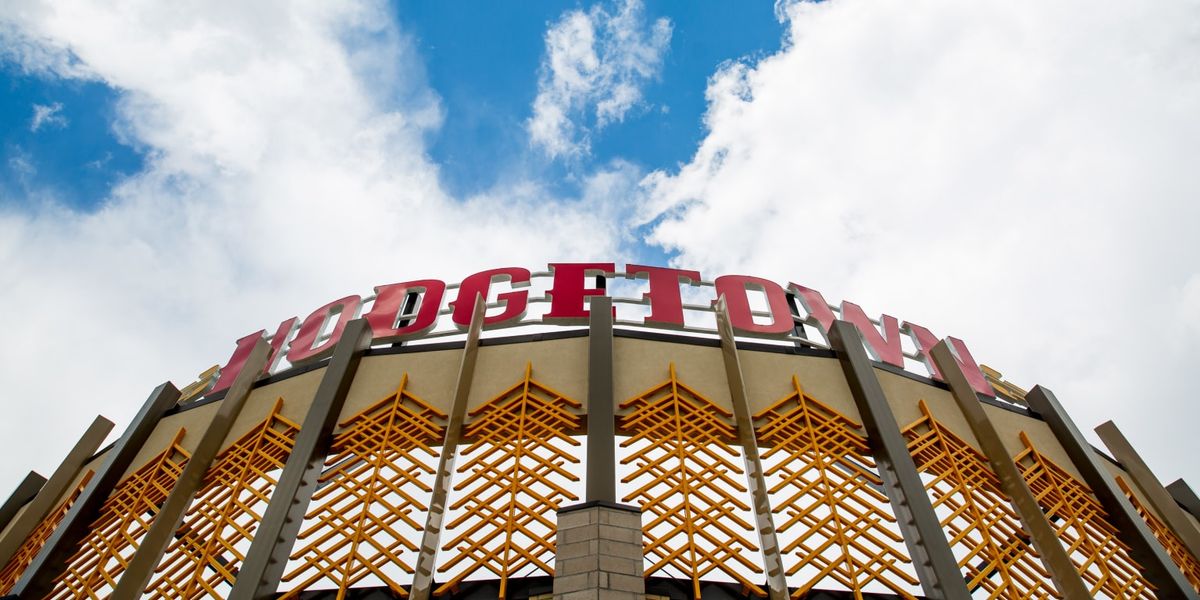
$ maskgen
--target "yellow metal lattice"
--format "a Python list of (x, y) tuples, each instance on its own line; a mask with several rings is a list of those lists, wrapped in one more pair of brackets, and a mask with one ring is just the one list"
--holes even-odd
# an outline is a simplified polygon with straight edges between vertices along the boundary
[(1030, 488), (1034, 493), (1068, 553), (1094, 597), (1119, 599), (1154, 598), (1150, 585), (1141, 575), (1139, 566), (1128, 556), (1128, 548), (1117, 537), (1117, 531), (1107, 520), (1105, 512), (1090, 490), (1060, 467), (1037, 451), (1023, 431), (1020, 437), (1026, 449), (1014, 458)]
[(568, 434), (581, 428), (581, 418), (570, 410), (580, 408), (581, 404), (532, 379), (532, 366), (528, 363), (522, 380), (470, 412), (464, 435), (469, 445), (462, 453), (458, 474), (466, 476), (453, 488), (462, 495), (450, 508), (463, 511), (447, 527), (456, 536), (442, 548), (457, 551), (438, 571), (456, 573), (434, 591), (438, 596), (454, 589), (461, 581), (482, 568), (500, 578), (499, 597), (505, 597), (508, 577), (529, 571), (553, 575), (552, 563), (555, 549), (556, 513), (562, 501), (579, 499), (566, 486), (581, 479), (567, 466), (580, 464), (574, 447), (580, 444)]
[(1120, 476), (1116, 476), (1116, 482), (1146, 523), (1151, 531), (1191, 584), (1200, 592), (1200, 561), (1193, 557), (1179, 538), (1163, 522), (1147, 509), (1138, 499), (1124, 479)]
[(306, 522), (297, 539), (302, 546), (291, 558), (302, 562), (284, 577), (284, 582), (299, 581), (283, 598), (294, 598), (316, 583), (332, 583), (337, 587), (340, 598), (353, 584), (374, 575), (399, 596), (408, 596), (395, 574), (397, 569), (411, 579), (413, 572), (412, 564), (424, 526), (422, 518), (428, 507), (419, 497), (427, 496), (433, 489), (421, 478), (433, 475), (439, 454), (432, 446), (444, 440), (444, 428), (433, 421), (447, 416), (406, 390), (408, 377), (405, 373), (397, 391), (340, 423), (343, 431), (335, 437), (321, 480), (322, 486), (312, 497), (314, 507), (306, 516)]
[(9, 561), (0, 572), (0, 595), (7, 594), (17, 582), (24, 571), (33, 560), (94, 475), (94, 471), (89, 470), (84, 476), (79, 484), (70, 495), (43, 519), (22, 543)]
[(647, 577), (668, 567), (692, 581), (694, 598), (701, 598), (700, 580), (716, 569), (740, 583), (747, 592), (764, 597), (764, 590), (750, 579), (762, 576), (757, 547), (749, 539), (754, 530), (742, 516), (750, 507), (735, 494), (747, 494), (737, 443), (737, 431), (730, 422), (733, 415), (677, 379), (673, 362), (667, 380), (620, 404), (620, 408), (631, 412), (618, 420), (621, 432), (630, 436), (620, 447), (633, 449), (620, 463), (633, 465), (633, 471), (621, 480), (638, 487), (622, 501), (640, 504), (644, 517), (643, 529), (645, 554), (651, 564), (644, 573)]
[(219, 454), (205, 475), (204, 481), (175, 535), (176, 539), (168, 548), (146, 591), (150, 597), (171, 598), (225, 597), (236, 577), (237, 567), (243, 559), (275, 485), (278, 471), (282, 469), (291, 450), (299, 426), (279, 414), (283, 401), (279, 398), (266, 419)]
[(804, 575), (792, 596), (802, 598), (816, 585), (830, 577), (860, 598), (866, 586), (875, 581), (903, 598), (913, 598), (909, 591), (920, 582), (901, 566), (912, 562), (904, 551), (903, 539), (892, 525), (896, 522), (869, 452), (866, 438), (860, 432), (862, 426), (803, 392), (797, 378), (792, 376), (794, 392), (754, 416), (758, 442), (767, 448), (761, 457), (770, 495), (778, 499), (773, 506), (787, 576)]
[(1059, 597), (1007, 498), (1001, 491), (997, 477), (990, 469), (984, 456), (934, 418), (923, 399), (919, 405), (923, 417), (902, 429), (918, 468), (927, 478), (926, 487), (960, 565), (965, 571), (968, 587), (973, 592), (980, 590), (987, 593), (987, 598), (1046, 598)]
[(186, 432), (181, 428), (167, 449), (117, 485), (100, 510), (100, 515), (92, 524), (77, 553), (69, 560), (66, 572), (58, 578), (55, 589), (49, 597), (56, 599), (77, 598), (107, 598), (151, 524), (161, 505), (165, 500), (181, 473), (190, 454), (179, 445)]

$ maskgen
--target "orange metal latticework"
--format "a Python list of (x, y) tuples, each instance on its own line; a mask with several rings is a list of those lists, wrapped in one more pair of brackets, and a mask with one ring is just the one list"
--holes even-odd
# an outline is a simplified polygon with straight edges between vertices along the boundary
[(78, 551), (69, 561), (65, 573), (58, 578), (54, 592), (49, 596), (56, 599), (77, 598), (107, 598), (151, 524), (161, 505), (167, 497), (181, 473), (190, 454), (179, 445), (186, 432), (181, 428), (168, 448), (117, 485), (100, 510), (100, 515), (92, 524)]
[(769, 494), (778, 499), (773, 506), (787, 576), (803, 575), (792, 597), (803, 598), (813, 587), (831, 578), (860, 598), (868, 585), (875, 581), (903, 598), (914, 598), (910, 591), (920, 583), (904, 565), (910, 563), (886, 494), (879, 490), (881, 483), (860, 424), (804, 393), (796, 377), (792, 377), (794, 392), (754, 416), (758, 443), (766, 448), (761, 457)]
[(1058, 536), (1094, 597), (1120, 599), (1155, 598), (1150, 585), (1141, 575), (1141, 568), (1128, 556), (1128, 547), (1117, 538), (1117, 531), (1107, 520), (1106, 514), (1089, 489), (1060, 467), (1037, 451), (1023, 431), (1020, 437), (1026, 449), (1014, 458), (1026, 481), (1041, 505)]
[(94, 471), (89, 470), (71, 494), (51, 512), (30, 533), (0, 572), (0, 595), (7, 594), (17, 582), (24, 571), (33, 560), (94, 475)]
[(1151, 531), (1191, 584), (1200, 592), (1200, 561), (1193, 557), (1179, 538), (1157, 517), (1142, 504), (1126, 482), (1121, 476), (1116, 476), (1116, 481), (1123, 492), (1146, 523)]
[(968, 590), (985, 592), (987, 598), (1054, 598), (1058, 595), (1007, 498), (1000, 489), (997, 477), (990, 469), (984, 456), (934, 418), (923, 399), (918, 405), (924, 416), (902, 430), (919, 471), (925, 476), (933, 505), (948, 536), (948, 540), (967, 578)]
[(282, 598), (294, 598), (311, 587), (333, 584), (341, 596), (351, 587), (368, 577), (375, 577), (399, 596), (408, 596), (397, 574), (411, 579), (414, 560), (432, 487), (421, 478), (433, 476), (439, 454), (433, 447), (444, 439), (444, 428), (433, 421), (447, 416), (407, 391), (408, 375), (404, 375), (397, 391), (341, 422), (342, 431), (335, 437), (320, 480), (322, 486), (312, 497), (313, 506), (297, 539), (303, 546), (291, 556), (301, 563), (285, 576), (283, 582), (299, 581)]
[(750, 508), (737, 494), (747, 494), (735, 428), (730, 422), (733, 415), (677, 379), (673, 362), (667, 380), (620, 404), (620, 408), (631, 412), (619, 418), (619, 430), (630, 437), (620, 444), (632, 452), (620, 461), (634, 470), (621, 481), (638, 487), (622, 501), (639, 504), (643, 512), (644, 553), (651, 564), (644, 572), (647, 577), (669, 568), (692, 581), (694, 598), (701, 597), (700, 580), (716, 570), (740, 583), (747, 592), (764, 597), (766, 592), (750, 578), (763, 574), (757, 546), (747, 539), (755, 530), (737, 511), (746, 514)]
[(446, 528), (453, 537), (442, 549), (456, 552), (438, 569), (440, 573), (455, 573), (433, 592), (438, 595), (454, 590), (460, 582), (482, 568), (500, 578), (499, 596), (505, 597), (508, 578), (520, 575), (553, 574), (557, 510), (564, 500), (576, 501), (578, 497), (566, 487), (581, 478), (570, 468), (581, 463), (574, 448), (581, 443), (569, 436), (581, 428), (581, 418), (571, 411), (581, 409), (581, 404), (533, 379), (531, 365), (527, 364), (523, 379), (470, 412), (463, 436), (469, 445), (461, 453), (458, 475), (466, 475), (453, 487), (460, 497), (449, 508), (461, 512)]
[(236, 577), (237, 567), (242, 561), (277, 481), (276, 474), (282, 469), (291, 450), (299, 426), (279, 414), (283, 401), (279, 398), (266, 419), (219, 454), (205, 475), (204, 481), (175, 535), (176, 539), (168, 548), (146, 591), (150, 597), (169, 598), (225, 597)]

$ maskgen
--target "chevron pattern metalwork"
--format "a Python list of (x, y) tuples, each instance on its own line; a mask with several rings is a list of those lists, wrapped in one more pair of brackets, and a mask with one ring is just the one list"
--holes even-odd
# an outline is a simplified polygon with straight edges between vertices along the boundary
[(166, 449), (117, 485), (100, 510), (100, 515), (93, 523), (75, 555), (69, 560), (67, 570), (57, 579), (55, 589), (49, 597), (58, 600), (73, 598), (108, 598), (155, 516), (177, 481), (190, 455), (179, 445), (186, 432), (181, 428)]
[(447, 416), (407, 390), (408, 378), (406, 373), (395, 392), (348, 418), (338, 425), (342, 431), (335, 436), (318, 491), (312, 496), (313, 505), (298, 536), (299, 548), (291, 557), (300, 563), (283, 578), (284, 583), (297, 582), (281, 598), (292, 599), (314, 586), (334, 586), (340, 599), (353, 585), (372, 577), (400, 597), (408, 596), (403, 585), (411, 581), (417, 544), (423, 530), (431, 479), (440, 454), (434, 447), (444, 439), (445, 431), (436, 421), (444, 422)]
[(1200, 560), (1192, 556), (1184, 544), (1166, 524), (1146, 508), (1133, 492), (1128, 483), (1120, 475), (1115, 477), (1120, 488), (1146, 523), (1153, 534), (1192, 585), (1200, 593)]
[(1026, 449), (1017, 455), (1014, 459), (1058, 536), (1094, 597), (1120, 599), (1155, 598), (1150, 585), (1141, 575), (1141, 568), (1128, 554), (1128, 547), (1117, 538), (1117, 529), (1109, 523), (1105, 512), (1088, 488), (1052, 461), (1037, 451), (1024, 431), (1019, 435)]
[(580, 482), (578, 453), (574, 448), (581, 444), (569, 435), (581, 429), (580, 403), (532, 378), (532, 365), (527, 363), (523, 379), (469, 412), (463, 436), (468, 445), (459, 458), (463, 464), (456, 470), (461, 479), (453, 488), (458, 499), (450, 505), (450, 511), (462, 511), (446, 527), (452, 539), (441, 549), (455, 552), (437, 571), (450, 577), (434, 591), (437, 596), (454, 590), (462, 580), (483, 569), (500, 579), (499, 596), (505, 597), (508, 579), (520, 575), (553, 574), (557, 510), (563, 502), (579, 500), (568, 488), (571, 482)]
[(1011, 505), (999, 486), (999, 482), (981, 453), (934, 418), (923, 399), (919, 404), (923, 417), (902, 429), (917, 467), (926, 478), (926, 486), (952, 549), (958, 557), (971, 591), (982, 590), (990, 598), (1057, 598), (1058, 594)]
[(700, 580), (716, 570), (741, 584), (747, 592), (759, 596), (767, 595), (757, 582), (763, 572), (758, 546), (749, 541), (755, 530), (743, 516), (751, 510), (743, 498), (747, 492), (737, 434), (730, 413), (678, 379), (673, 362), (669, 365), (669, 379), (620, 404), (620, 409), (629, 412), (618, 419), (619, 432), (630, 436), (619, 445), (630, 452), (620, 462), (634, 468), (621, 482), (636, 486), (622, 501), (642, 506), (644, 551), (649, 563), (644, 575), (673, 571), (692, 582), (694, 598), (701, 598)]
[(774, 499), (775, 525), (784, 556), (786, 573), (795, 598), (803, 598), (818, 584), (827, 589), (830, 579), (860, 597), (872, 582), (904, 598), (913, 599), (911, 592), (920, 584), (907, 564), (911, 564), (886, 495), (881, 490), (881, 484), (861, 425), (804, 392), (796, 376), (792, 377), (793, 392), (754, 416), (758, 443), (767, 449), (760, 455), (770, 495)]
[(237, 567), (243, 560), (281, 471), (291, 450), (300, 426), (279, 414), (283, 403), (280, 397), (263, 421), (220, 453), (205, 475), (204, 481), (175, 535), (176, 539), (168, 548), (146, 591), (146, 595), (153, 598), (225, 598), (237, 576)]
[(89, 470), (84, 476), (70, 495), (53, 510), (30, 533), (0, 572), (0, 595), (7, 594), (17, 582), (27, 567), (32, 563), (36, 556), (94, 475), (94, 471)]

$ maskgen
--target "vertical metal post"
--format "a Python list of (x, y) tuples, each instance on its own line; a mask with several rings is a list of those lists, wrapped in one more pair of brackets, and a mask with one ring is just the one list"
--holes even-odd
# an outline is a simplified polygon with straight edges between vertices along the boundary
[(6, 565), (32, 531), (45, 519), (76, 480), (84, 464), (90, 460), (114, 426), (112, 422), (101, 416), (97, 416), (25, 510), (13, 523), (6, 536), (0, 540), (0, 566)]
[(270, 355), (270, 344), (260, 337), (252, 350), (243, 368), (228, 390), (218, 409), (188, 460), (174, 486), (156, 515), (149, 529), (143, 537), (114, 588), (111, 598), (115, 600), (130, 600), (141, 598), (150, 578), (179, 527), (194, 496), (201, 486), (205, 475), (221, 448), (244, 405), (253, 383), (262, 372)]
[(967, 600), (971, 598), (962, 573), (952, 552), (892, 411), (865, 350), (861, 335), (855, 326), (845, 321), (836, 320), (828, 332), (831, 348), (836, 352), (868, 435), (868, 441), (886, 492), (890, 500), (925, 595), (930, 599)]
[(601, 501), (616, 503), (615, 434), (615, 416), (613, 382), (613, 323), (611, 298), (607, 296), (595, 296), (590, 300), (589, 335), (587, 420), (587, 469), (585, 487), (585, 502)]
[(1130, 558), (1140, 565), (1146, 578), (1158, 591), (1161, 597), (1197, 598), (1195, 591), (1157, 540), (1117, 485), (1113, 478), (1051, 391), (1041, 386), (1036, 386), (1024, 396), (1029, 406), (1043, 418), (1103, 508), (1121, 540), (1128, 545)]
[(1094, 429), (1114, 457), (1124, 468), (1158, 515), (1177, 536), (1192, 555), (1200, 561), (1200, 533), (1149, 468), (1144, 461), (1113, 422), (1108, 421)]
[(993, 423), (989, 419), (980, 400), (943, 339), (932, 349), (931, 356), (934, 360), (997, 478), (1001, 489), (1009, 498), (1058, 590), (1067, 600), (1088, 599), (1092, 596), (1076, 567), (1058, 539), (1056, 531), (1050, 524), (1019, 469), (1010, 455)]
[[(1172, 483), (1167, 485), (1166, 488), (1170, 495), (1182, 506), (1196, 518), (1200, 520), (1200, 498), (1183, 479), (1178, 479)], [(4, 523), (0, 521), (0, 528)]]
[(104, 461), (33, 561), (26, 569), (10, 593), (18, 597), (41, 598), (52, 592), (54, 579), (65, 570), (67, 562), (75, 552), (109, 494), (122, 477), (158, 423), (163, 413), (175, 405), (180, 393), (169, 381), (155, 388), (123, 434), (106, 454)]
[(367, 320), (359, 318), (349, 322), (337, 344), (300, 429), (292, 449), (265, 511), (228, 597), (234, 599), (272, 598), (275, 594), (322, 471), (332, 442), (332, 433), (364, 352), (371, 344), (372, 332)]
[(31, 470), (17, 486), (0, 508), (0, 531), (4, 530), (19, 510), (23, 506), (34, 498), (47, 480), (43, 476)]
[(478, 353), (479, 339), (483, 324), (486, 299), (478, 295), (465, 343), (453, 400), (432, 492), (426, 523), (419, 550), (410, 596), (410, 600), (429, 600), (432, 593), (434, 572), (441, 530), (448, 504), (448, 498), (453, 476), (454, 465), (463, 425)]
[(745, 384), (724, 294), (717, 300), (716, 309), (717, 328), (720, 338), (723, 360), (735, 416), (739, 440), (742, 447), (749, 490), (766, 569), (769, 596), (771, 600), (786, 600), (789, 596), (782, 559), (782, 554), (778, 541), (750, 409)]

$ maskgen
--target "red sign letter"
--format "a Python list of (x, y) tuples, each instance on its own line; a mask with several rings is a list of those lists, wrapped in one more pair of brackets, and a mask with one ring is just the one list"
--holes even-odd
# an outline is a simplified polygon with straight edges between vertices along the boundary
[(590, 273), (606, 273), (615, 271), (615, 263), (552, 263), (548, 265), (553, 272), (553, 280), (552, 289), (547, 292), (551, 297), (551, 310), (544, 316), (544, 320), (577, 321), (585, 319), (590, 315), (583, 303), (586, 296), (607, 294), (604, 290), (584, 287), (586, 276)]
[(644, 318), (644, 323), (683, 327), (684, 321), (680, 284), (685, 282), (694, 285), (701, 280), (700, 272), (696, 271), (637, 265), (627, 265), (626, 273), (630, 275), (647, 274), (648, 284), (648, 291), (643, 294), (643, 299), (648, 302), (651, 309), (650, 314)]
[[(745, 333), (770, 334), (783, 334), (793, 332), (794, 323), (785, 292), (779, 285), (769, 280), (756, 277), (739, 275), (724, 275), (714, 281), (718, 298), (725, 296), (731, 324), (735, 329)], [(756, 287), (765, 293), (772, 316), (772, 322), (766, 325), (754, 323), (747, 293), (748, 286)]]
[[(301, 364), (318, 360), (331, 353), (335, 345), (340, 338), (347, 323), (357, 316), (360, 306), (361, 298), (355, 294), (331, 302), (317, 309), (304, 320), (287, 356), (290, 363), (297, 366)], [(330, 318), (337, 318), (337, 322), (328, 339), (316, 346), (317, 338)]]
[[(227, 389), (239, 373), (243, 370), (245, 362), (257, 341), (266, 331), (261, 330), (237, 340), (235, 350), (228, 362), (221, 370), (217, 381), (213, 388), (208, 395)], [(269, 374), (281, 356), (281, 349), (295, 329), (297, 318), (293, 317), (282, 322), (270, 342), (271, 349), (262, 374)]]
[(836, 318), (834, 314), (820, 292), (795, 283), (789, 283), (789, 287), (795, 294), (808, 314), (807, 321), (821, 329), (822, 334), (828, 336), (828, 332)]
[[(956, 361), (974, 390), (989, 397), (995, 397), (995, 393), (986, 379), (964, 343), (959, 339), (947, 336), (946, 341), (954, 356)], [(926, 328), (906, 321), (903, 326), (912, 335), (921, 359), (926, 365), (933, 379), (941, 381), (943, 377), (929, 353), (939, 340)]]
[[(376, 298), (370, 311), (364, 316), (372, 327), (374, 342), (390, 342), (423, 334), (436, 325), (438, 313), (445, 290), (444, 281), (428, 279), (379, 286), (375, 288)], [(416, 316), (406, 325), (398, 326), (399, 312), (403, 309), (402, 305), (410, 292), (419, 294), (419, 308)]]
[[(514, 288), (527, 286), (530, 280), (530, 273), (526, 268), (512, 267), (483, 271), (466, 277), (460, 285), (456, 299), (449, 304), (453, 309), (452, 318), (454, 323), (461, 328), (469, 327), (475, 304), (475, 298), (480, 295), (486, 304), (492, 280), (506, 277)], [(501, 314), (484, 318), (484, 326), (520, 318), (526, 312), (528, 297), (528, 290), (515, 290), (498, 294), (498, 300), (504, 303), (505, 309)]]
[(843, 300), (841, 309), (842, 319), (855, 325), (861, 333), (867, 348), (876, 360), (902, 368), (905, 368), (897, 318), (885, 314), (881, 315), (880, 322), (883, 329), (882, 335), (859, 305)]

